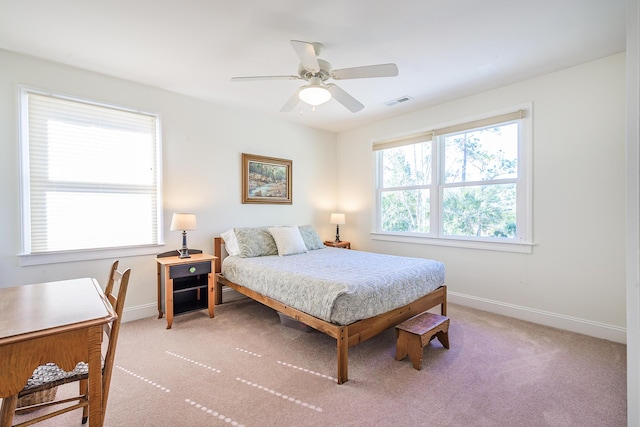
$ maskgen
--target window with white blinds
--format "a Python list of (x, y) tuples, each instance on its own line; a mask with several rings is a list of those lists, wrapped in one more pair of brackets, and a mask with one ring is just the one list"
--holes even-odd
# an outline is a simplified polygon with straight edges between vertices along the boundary
[(156, 245), (161, 238), (160, 177), (160, 152), (159, 117), (154, 114), (22, 88), (20, 92), (21, 108), (21, 161), (23, 218), (23, 255)]

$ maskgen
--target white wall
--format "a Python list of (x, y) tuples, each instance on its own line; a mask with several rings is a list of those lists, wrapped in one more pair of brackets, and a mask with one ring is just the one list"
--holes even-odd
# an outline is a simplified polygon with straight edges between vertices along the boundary
[(640, 50), (640, 2), (636, 0), (628, 0), (627, 39), (627, 103), (626, 107), (627, 127), (626, 163), (627, 167), (627, 322), (627, 378), (628, 426), (640, 426), (640, 407), (637, 403), (640, 397), (640, 367), (638, 363), (640, 356), (640, 204)]
[[(334, 232), (328, 222), (330, 212), (335, 208), (336, 192), (335, 170), (336, 134), (315, 130), (248, 112), (235, 111), (154, 88), (0, 50), (0, 234), (2, 241), (0, 248), (0, 287), (86, 276), (93, 276), (104, 282), (111, 259), (20, 267), (17, 255), (20, 251), (20, 227), (17, 116), (17, 83), (160, 113), (162, 122), (163, 146), (165, 239), (167, 244), (156, 252), (162, 252), (180, 247), (181, 233), (168, 231), (173, 211), (194, 211), (197, 215), (199, 230), (188, 232), (189, 247), (211, 252), (213, 236), (233, 226), (259, 226), (275, 224), (313, 224), (323, 237), (330, 238)], [(293, 205), (242, 205), (241, 200), (241, 152), (289, 159), (293, 160)], [(155, 256), (121, 258), (121, 267), (132, 268), (132, 280), (125, 308), (125, 320), (157, 313)]]
[[(446, 264), (446, 277), (451, 301), (621, 342), (625, 339), (625, 54), (610, 57), (481, 94), (338, 134), (339, 187), (338, 192), (338, 208), (347, 213), (347, 224), (341, 228), (341, 235), (359, 249), (438, 259)], [(532, 255), (401, 243), (372, 240), (374, 195), (373, 190), (374, 165), (371, 147), (373, 140), (434, 128), (442, 124), (517, 105), (533, 101), (533, 230), (535, 246)]]

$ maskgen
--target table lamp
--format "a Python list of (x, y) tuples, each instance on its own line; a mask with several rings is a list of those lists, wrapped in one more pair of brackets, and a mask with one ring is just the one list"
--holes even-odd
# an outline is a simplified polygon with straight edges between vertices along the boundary
[(182, 230), (182, 248), (178, 250), (180, 255), (179, 254), (179, 258), (190, 258), (187, 246), (186, 233), (187, 230), (196, 230), (197, 226), (195, 214), (187, 213), (174, 213), (172, 219), (170, 229), (171, 231)]
[(330, 219), (330, 223), (336, 225), (336, 237), (335, 242), (337, 243), (341, 242), (339, 232), (339, 225), (344, 225), (345, 223), (345, 214), (341, 213), (332, 213)]

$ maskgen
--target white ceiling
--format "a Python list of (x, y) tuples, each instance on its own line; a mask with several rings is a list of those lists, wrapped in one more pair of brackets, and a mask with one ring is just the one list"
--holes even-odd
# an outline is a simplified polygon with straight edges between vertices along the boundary
[[(0, 0), (0, 48), (50, 60), (158, 87), (233, 108), (254, 110), (312, 127), (336, 132), (537, 76), (623, 51), (625, 46), (626, 0), (327, 0), (314, 2), (299, 0)], [(232, 76), (269, 75), (296, 75), (299, 61), (289, 40), (320, 42), (325, 46), (320, 57), (330, 62), (334, 69), (391, 62), (398, 64), (398, 77), (333, 81), (365, 105), (363, 111), (354, 114), (333, 100), (312, 110), (307, 105), (285, 114), (278, 111), (304, 81), (293, 80), (230, 82)], [(407, 95), (411, 101), (389, 107), (384, 103)]]

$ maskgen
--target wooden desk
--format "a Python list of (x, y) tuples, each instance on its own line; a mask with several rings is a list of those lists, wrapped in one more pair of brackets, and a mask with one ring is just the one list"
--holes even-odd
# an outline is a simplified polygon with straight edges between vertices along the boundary
[[(0, 288), (0, 398), (17, 401), (17, 395), (24, 387), (36, 367), (51, 362), (68, 371), (73, 369), (79, 361), (88, 362), (89, 404), (89, 418), (91, 427), (103, 426), (101, 350), (103, 325), (118, 318), (97, 281), (91, 277), (5, 288)], [(9, 414), (0, 414), (0, 427), (12, 426), (13, 411)]]

